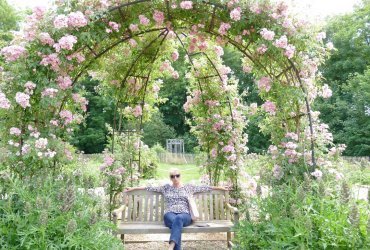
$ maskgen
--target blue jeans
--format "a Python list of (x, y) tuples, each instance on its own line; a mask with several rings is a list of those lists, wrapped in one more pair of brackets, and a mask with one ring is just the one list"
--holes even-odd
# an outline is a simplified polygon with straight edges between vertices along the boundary
[(164, 220), (165, 226), (169, 227), (171, 229), (171, 233), (169, 242), (173, 241), (175, 242), (175, 246), (174, 250), (181, 250), (181, 238), (182, 228), (190, 225), (192, 220), (190, 214), (184, 213), (179, 213), (167, 212), (164, 216)]

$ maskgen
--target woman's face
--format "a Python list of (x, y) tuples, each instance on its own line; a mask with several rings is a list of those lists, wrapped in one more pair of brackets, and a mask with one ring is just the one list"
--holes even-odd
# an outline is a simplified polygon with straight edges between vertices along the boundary
[(179, 171), (175, 171), (170, 173), (170, 178), (173, 184), (179, 184), (181, 181), (181, 175)]

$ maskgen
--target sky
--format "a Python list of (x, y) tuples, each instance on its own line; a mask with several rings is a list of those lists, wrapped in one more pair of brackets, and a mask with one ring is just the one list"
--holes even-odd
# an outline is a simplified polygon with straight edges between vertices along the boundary
[[(338, 14), (346, 13), (352, 11), (354, 5), (362, 1), (360, 0), (286, 0), (292, 3), (296, 8), (298, 12), (308, 16), (311, 19), (317, 19), (321, 20), (328, 16)], [(27, 7), (31, 8), (35, 6), (46, 5), (50, 4), (50, 0), (9, 0), (7, 1), (17, 8), (21, 9)]]

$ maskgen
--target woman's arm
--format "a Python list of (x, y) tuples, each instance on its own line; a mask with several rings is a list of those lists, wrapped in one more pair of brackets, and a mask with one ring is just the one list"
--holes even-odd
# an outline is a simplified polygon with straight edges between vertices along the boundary
[(124, 192), (128, 192), (138, 190), (143, 190), (146, 188), (144, 187), (131, 187), (127, 188)]

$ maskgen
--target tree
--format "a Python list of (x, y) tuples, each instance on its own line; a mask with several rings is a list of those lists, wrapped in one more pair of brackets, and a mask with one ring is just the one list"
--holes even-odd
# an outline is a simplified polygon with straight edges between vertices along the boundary
[(370, 156), (370, 83), (370, 67), (368, 67), (364, 74), (356, 74), (352, 76), (344, 86), (343, 89), (348, 99), (348, 108), (350, 111), (347, 118), (343, 124), (344, 130), (339, 134), (348, 148), (346, 153), (349, 155), (362, 156)]
[(164, 80), (164, 84), (160, 92), (160, 96), (163, 98), (167, 98), (167, 101), (159, 106), (159, 110), (163, 115), (163, 119), (166, 124), (174, 128), (177, 135), (184, 135), (185, 133), (190, 131), (190, 127), (185, 123), (186, 115), (183, 106), (186, 100), (187, 84), (188, 86), (187, 80), (185, 76), (187, 69), (184, 59), (184, 53), (180, 53), (179, 60), (172, 64), (176, 70), (177, 70), (180, 76), (178, 79), (168, 78)]
[[(367, 148), (370, 146), (369, 142), (361, 130), (365, 129), (366, 125), (362, 123), (367, 120), (361, 120), (360, 117), (366, 118), (358, 112), (354, 108), (358, 100), (353, 96), (356, 96), (356, 92), (360, 87), (356, 85), (361, 77), (359, 75), (363, 74), (370, 61), (370, 28), (368, 18), (368, 14), (370, 11), (370, 0), (363, 0), (362, 4), (356, 7), (353, 13), (336, 16), (329, 20), (326, 27), (327, 35), (327, 40), (332, 42), (337, 50), (321, 69), (326, 83), (331, 87), (333, 94), (329, 100), (325, 101), (318, 99), (315, 104), (315, 108), (321, 112), (321, 120), (329, 125), (334, 138), (334, 143), (346, 143), (348, 147), (344, 153), (347, 155), (369, 155)], [(356, 73), (356, 77), (351, 76)]]
[(163, 117), (162, 113), (158, 112), (158, 113), (153, 114), (152, 119), (146, 123), (144, 124), (143, 129), (144, 133), (143, 140), (144, 143), (151, 147), (158, 143), (160, 143), (164, 148), (166, 144), (166, 139), (169, 139), (176, 138), (176, 133), (173, 127), (170, 126), (164, 123)]
[(86, 119), (84, 123), (80, 125), (79, 130), (75, 132), (75, 136), (73, 138), (72, 143), (80, 150), (90, 154), (93, 153), (101, 153), (104, 149), (107, 143), (107, 136), (108, 132), (106, 127), (106, 123), (111, 124), (113, 120), (114, 107), (113, 103), (105, 97), (101, 96), (95, 91), (95, 87), (98, 86), (99, 82), (90, 79), (86, 79), (83, 81), (81, 81), (81, 85), (83, 85), (86, 92), (86, 97), (89, 102), (87, 112)]
[(7, 1), (8, 0), (0, 0), (0, 47), (2, 47), (13, 38), (9, 31), (14, 30), (16, 30), (18, 27), (19, 16), (17, 14), (15, 10)]

